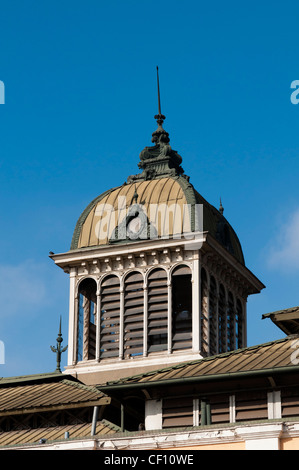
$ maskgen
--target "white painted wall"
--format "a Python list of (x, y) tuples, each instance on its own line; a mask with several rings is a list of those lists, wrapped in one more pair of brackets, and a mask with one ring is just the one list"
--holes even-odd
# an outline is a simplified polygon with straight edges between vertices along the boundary
[(162, 428), (162, 400), (147, 400), (145, 404), (145, 430), (163, 429)]

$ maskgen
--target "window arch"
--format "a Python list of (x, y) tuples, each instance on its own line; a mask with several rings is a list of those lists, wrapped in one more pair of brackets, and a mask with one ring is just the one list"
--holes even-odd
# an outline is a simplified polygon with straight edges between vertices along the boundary
[(117, 357), (119, 354), (120, 321), (120, 282), (118, 277), (114, 275), (109, 275), (102, 280), (101, 287), (101, 309), (100, 332), (100, 358), (113, 357)]
[(178, 265), (174, 270), (172, 274), (172, 350), (192, 348), (192, 295), (191, 270), (188, 266), (182, 265)]
[(132, 356), (141, 355), (143, 350), (144, 303), (143, 276), (138, 271), (133, 271), (126, 276), (124, 283), (124, 358)]
[(163, 268), (158, 268), (151, 271), (148, 277), (147, 285), (148, 287), (148, 302), (147, 300), (148, 308), (148, 352), (160, 351), (168, 349), (167, 348), (168, 301), (167, 273)]
[(77, 361), (94, 359), (96, 355), (95, 353), (96, 349), (96, 297), (97, 285), (95, 280), (91, 278), (86, 278), (80, 282), (78, 290), (79, 297), (78, 300), (79, 304), (78, 309), (77, 345)]

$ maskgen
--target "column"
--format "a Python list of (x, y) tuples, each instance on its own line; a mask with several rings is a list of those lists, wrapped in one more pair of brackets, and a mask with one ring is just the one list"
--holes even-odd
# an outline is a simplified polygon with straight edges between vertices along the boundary
[(119, 359), (123, 359), (124, 355), (123, 347), (124, 345), (124, 285), (123, 280), (121, 280), (120, 289), (120, 316), (119, 335)]
[(101, 318), (101, 290), (99, 285), (96, 294), (97, 298), (97, 302), (96, 321), (96, 359), (99, 363), (100, 359), (100, 347), (101, 347), (100, 342), (100, 338)]
[(268, 392), (267, 396), (268, 412), (268, 419), (280, 419), (281, 417), (281, 394), (280, 390), (276, 390)]
[(76, 289), (76, 268), (70, 268), (70, 274), (69, 272), (70, 280), (69, 306), (69, 321), (68, 344), (68, 367), (76, 362), (76, 336), (77, 314), (77, 298), (75, 293)]
[(168, 296), (168, 318), (167, 329), (168, 347), (168, 354), (172, 354), (172, 285), (171, 278), (167, 280)]
[(195, 250), (194, 254), (192, 274), (192, 348), (194, 352), (200, 352), (201, 348), (201, 286), (201, 263), (199, 257), (199, 252)]
[(219, 283), (217, 279), (215, 279), (216, 285), (216, 309), (215, 328), (215, 337), (216, 347), (215, 354), (218, 354), (219, 352)]
[(247, 347), (247, 299), (242, 302), (243, 313), (242, 318), (242, 330), (243, 328), (242, 335), (243, 335), (242, 342), (242, 347)]
[(210, 327), (209, 322), (209, 276), (207, 273), (206, 283), (201, 282), (201, 351), (205, 353), (205, 356), (209, 354), (210, 347), (209, 340), (209, 331)]
[(162, 429), (162, 399), (158, 399), (160, 400), (147, 400), (145, 403), (145, 430), (149, 430)]
[(143, 356), (146, 357), (148, 352), (147, 350), (148, 346), (148, 289), (147, 284), (144, 284), (143, 288), (144, 292), (144, 307), (143, 326)]
[(83, 319), (83, 360), (87, 360), (90, 358), (88, 357), (89, 351), (89, 326), (90, 318), (89, 320), (90, 314), (90, 301), (87, 297), (83, 296), (83, 310), (84, 314)]

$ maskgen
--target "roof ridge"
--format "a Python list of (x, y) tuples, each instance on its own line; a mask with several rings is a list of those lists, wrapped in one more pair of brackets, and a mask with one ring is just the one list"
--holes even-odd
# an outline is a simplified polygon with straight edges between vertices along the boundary
[(66, 375), (60, 372), (50, 372), (48, 373), (33, 374), (16, 376), (6, 377), (1, 377), (0, 380), (0, 385), (4, 384), (7, 385), (13, 385), (24, 382), (28, 382), (39, 381), (47, 379), (47, 380), (53, 378), (62, 378)]
[(85, 384), (81, 382), (73, 381), (69, 379), (63, 379), (62, 382), (76, 387), (82, 389), (95, 392), (98, 394), (103, 394), (103, 392), (102, 392), (94, 386)]

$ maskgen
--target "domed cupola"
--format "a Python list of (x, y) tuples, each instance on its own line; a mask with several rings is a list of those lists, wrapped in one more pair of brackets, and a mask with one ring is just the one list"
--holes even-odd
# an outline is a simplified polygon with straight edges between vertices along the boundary
[(193, 186), (182, 168), (182, 158), (170, 145), (169, 134), (162, 128), (165, 117), (161, 112), (158, 70), (157, 68), (158, 98), (157, 130), (152, 134), (152, 145), (141, 150), (139, 165), (140, 173), (129, 176), (124, 184), (107, 190), (93, 200), (82, 213), (77, 222), (73, 235), (70, 251), (50, 256), (70, 277), (69, 339), (67, 372), (79, 375), (86, 383), (98, 383), (133, 374), (246, 346), (246, 303), (248, 295), (259, 292), (265, 286), (246, 268), (240, 242), (236, 234), (224, 216), (222, 203), (219, 210), (207, 202)]
[[(127, 243), (131, 241), (170, 237), (178, 237), (186, 233), (199, 231), (208, 233), (233, 255), (240, 263), (244, 264), (243, 252), (237, 235), (223, 215), (223, 208), (218, 210), (205, 200), (190, 182), (190, 177), (185, 174), (181, 164), (183, 159), (176, 151), (171, 148), (169, 134), (162, 128), (165, 117), (161, 112), (159, 85), (158, 79), (158, 113), (155, 117), (158, 126), (152, 135), (152, 142), (156, 145), (145, 147), (140, 153), (138, 166), (143, 172), (129, 176), (124, 184), (106, 191), (94, 199), (83, 212), (78, 220), (75, 228), (71, 245), (71, 250), (101, 246), (116, 243)], [(134, 225), (135, 231), (130, 230)]]

